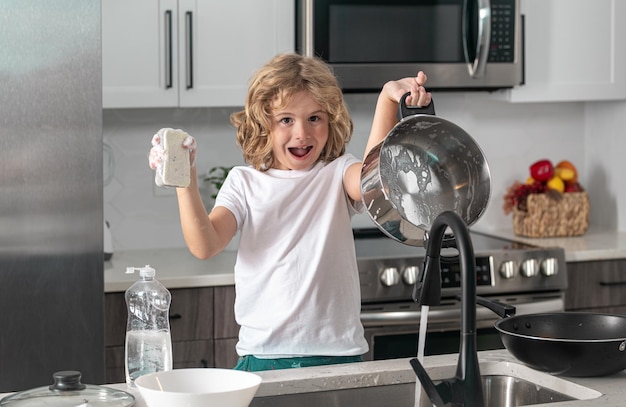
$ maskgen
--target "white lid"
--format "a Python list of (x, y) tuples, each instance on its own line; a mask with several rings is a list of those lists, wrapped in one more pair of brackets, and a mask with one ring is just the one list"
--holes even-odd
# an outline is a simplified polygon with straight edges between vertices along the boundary
[(140, 271), (139, 272), (140, 277), (154, 277), (156, 273), (156, 270), (150, 266), (148, 265), (143, 266), (145, 267), (127, 267), (126, 272), (126, 274), (132, 274), (136, 271)]

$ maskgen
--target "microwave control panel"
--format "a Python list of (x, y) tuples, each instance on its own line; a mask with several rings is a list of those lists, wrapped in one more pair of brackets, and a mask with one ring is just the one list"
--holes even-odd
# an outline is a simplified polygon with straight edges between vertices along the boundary
[(495, 0), (491, 2), (491, 35), (490, 48), (488, 62), (498, 62), (509, 63), (514, 62), (515, 26), (516, 27), (515, 14), (516, 0)]

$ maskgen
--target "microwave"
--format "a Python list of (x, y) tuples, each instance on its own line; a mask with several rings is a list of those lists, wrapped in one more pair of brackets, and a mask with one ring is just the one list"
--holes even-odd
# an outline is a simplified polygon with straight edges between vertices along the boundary
[(296, 0), (296, 51), (304, 55), (319, 57), (330, 64), (345, 92), (378, 92), (386, 81), (414, 75), (421, 69), (428, 75), (428, 90), (491, 90), (515, 87), (523, 83), (523, 20), (520, 10), (520, 0)]

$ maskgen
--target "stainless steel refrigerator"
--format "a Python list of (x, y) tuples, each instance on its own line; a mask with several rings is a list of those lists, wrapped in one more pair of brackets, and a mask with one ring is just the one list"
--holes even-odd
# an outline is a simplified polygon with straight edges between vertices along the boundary
[(103, 303), (102, 108), (100, 0), (0, 0), (0, 393), (51, 384), (54, 371), (77, 370), (83, 372), (83, 383), (100, 384), (104, 382)]

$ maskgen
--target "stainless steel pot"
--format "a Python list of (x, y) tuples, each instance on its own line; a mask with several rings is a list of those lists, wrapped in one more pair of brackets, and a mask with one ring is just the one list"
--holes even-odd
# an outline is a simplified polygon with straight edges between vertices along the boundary
[(457, 125), (434, 115), (434, 102), (425, 108), (407, 107), (406, 102), (407, 93), (401, 98), (399, 106), (400, 120), (381, 143), (370, 151), (363, 164), (361, 175), (361, 185), (362, 199), (367, 209), (368, 214), (381, 231), (393, 239), (411, 246), (424, 246), (432, 223), (438, 215), (447, 210), (457, 213), (468, 226), (476, 222), (484, 212), (489, 201), (491, 188), (489, 167), (482, 151), (473, 138)]

